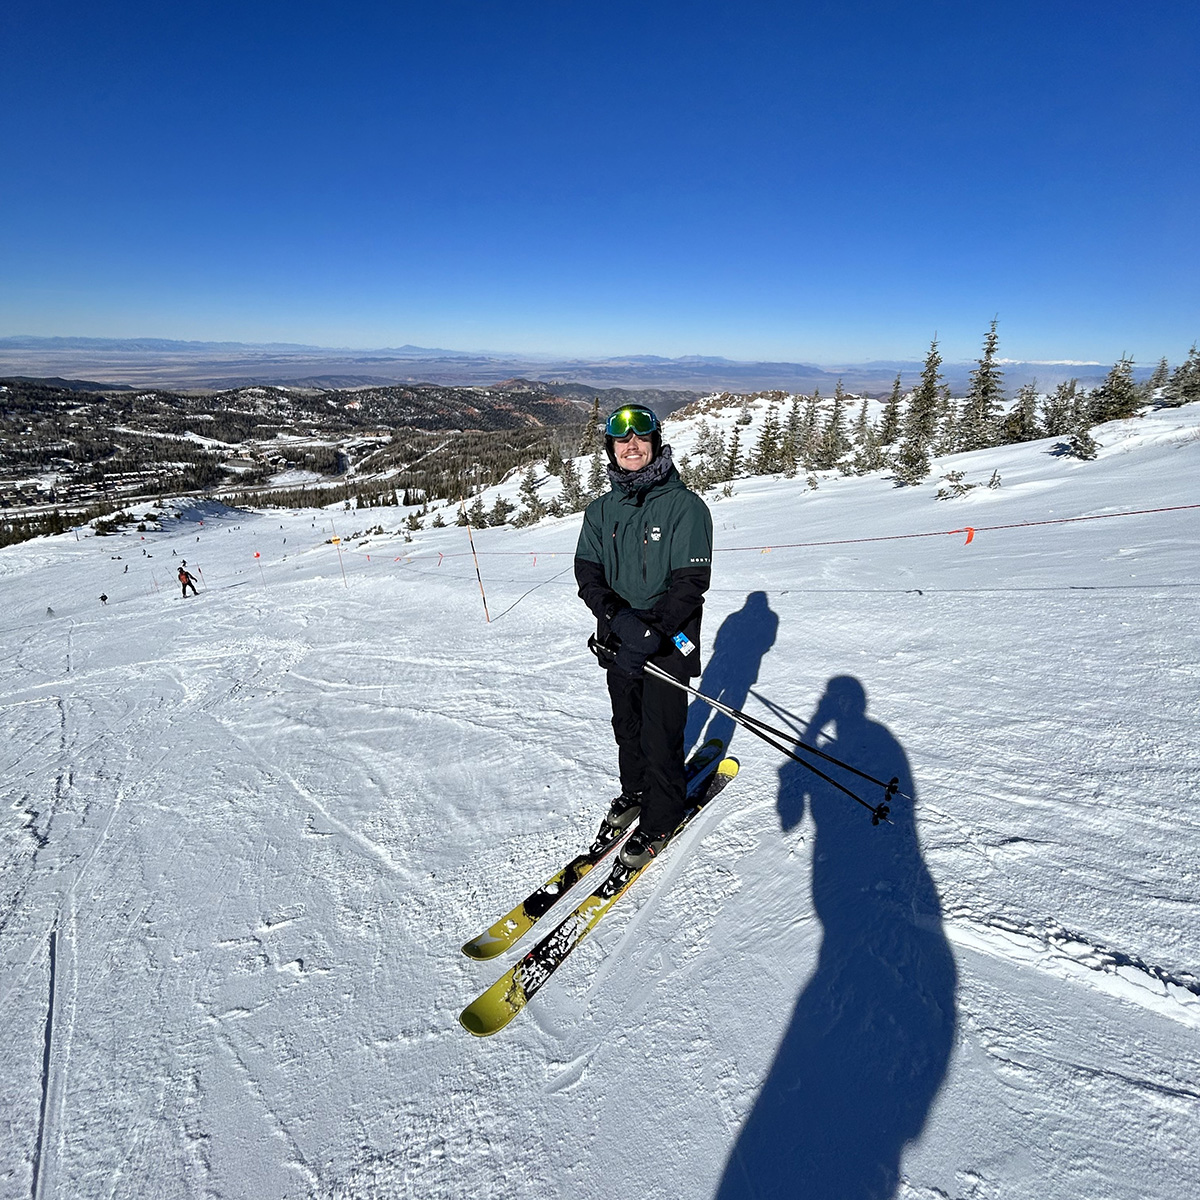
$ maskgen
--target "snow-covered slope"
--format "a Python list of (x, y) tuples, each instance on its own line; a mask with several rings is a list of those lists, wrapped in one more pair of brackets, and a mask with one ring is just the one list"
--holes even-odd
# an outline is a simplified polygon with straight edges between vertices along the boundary
[[(1047, 441), (941, 460), (924, 487), (897, 490), (884, 478), (743, 481), (713, 505), (718, 550), (706, 619), (704, 688), (776, 725), (823, 734), (822, 746), (909, 791), (888, 827), (742, 730), (732, 738), (743, 772), (506, 1032), (485, 1042), (466, 1035), (455, 1015), (507, 965), (468, 962), (457, 948), (587, 840), (616, 785), (605, 696), (570, 570), (579, 517), (475, 533), (489, 624), (463, 528), (350, 539), (379, 513), (244, 513), (177, 506), (145, 537), (62, 536), (0, 550), (5, 805), (0, 810), (1, 1197), (673, 1197), (955, 1200), (1191, 1200), (1200, 1189), (1200, 947), (1196, 727), (1200, 695), (1200, 412), (1192, 405), (1101, 428), (1095, 463), (1053, 456)], [(951, 467), (1002, 485), (938, 503), (936, 478)], [(173, 572), (182, 557), (203, 577), (200, 597), (180, 600)], [(689, 734), (701, 738), (709, 713), (695, 707)]]

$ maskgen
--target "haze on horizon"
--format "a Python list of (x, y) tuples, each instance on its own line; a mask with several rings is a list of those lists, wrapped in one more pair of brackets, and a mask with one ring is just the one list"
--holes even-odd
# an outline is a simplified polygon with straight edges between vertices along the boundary
[(982, 9), (945, 0), (836, 6), (813, 3), (606, 5), (450, 0), (438, 5), (364, 3), (336, 12), (315, 4), (209, 5), (166, 10), (138, 0), (118, 8), (14, 0), (1, 19), (9, 90), (23, 105), (0, 134), (8, 184), (0, 196), (0, 335), (135, 337), (368, 348), (414, 345), (536, 356), (689, 355), (826, 364), (921, 358), (935, 333), (948, 362), (973, 359), (994, 316), (1006, 359), (1180, 361), (1200, 334), (1200, 162), (1191, 150), (1200, 120), (1200, 8), (1152, 0), (1140, 5), (1004, 2)]

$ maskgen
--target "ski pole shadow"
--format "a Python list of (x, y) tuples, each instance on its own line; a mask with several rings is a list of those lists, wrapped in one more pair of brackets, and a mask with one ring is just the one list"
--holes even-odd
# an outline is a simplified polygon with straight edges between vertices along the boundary
[[(940, 900), (922, 857), (911, 800), (895, 797), (890, 824), (873, 825), (864, 809), (795, 762), (781, 767), (778, 808), (782, 831), (794, 829), (809, 808), (816, 827), (812, 856), (812, 903), (824, 932), (816, 970), (802, 991), (771, 1068), (727, 1162), (715, 1200), (889, 1200), (896, 1195), (903, 1148), (919, 1136), (946, 1074), (956, 1029), (956, 967), (942, 925)], [(866, 694), (858, 679), (842, 676), (829, 679), (804, 738), (810, 743), (826, 730), (822, 749), (882, 779), (898, 776), (900, 792), (916, 797), (907, 756), (887, 727), (866, 717)], [(836, 778), (838, 769), (818, 764)]]
[[(750, 690), (757, 681), (762, 660), (775, 642), (779, 623), (778, 615), (771, 609), (765, 591), (756, 591), (748, 594), (742, 608), (726, 617), (717, 632), (712, 655), (702, 675), (701, 691), (731, 708), (741, 709), (745, 706)], [(720, 737), (728, 747), (736, 728), (733, 719), (712, 709), (701, 700), (693, 700), (689, 707), (684, 744), (693, 748), (709, 738)]]

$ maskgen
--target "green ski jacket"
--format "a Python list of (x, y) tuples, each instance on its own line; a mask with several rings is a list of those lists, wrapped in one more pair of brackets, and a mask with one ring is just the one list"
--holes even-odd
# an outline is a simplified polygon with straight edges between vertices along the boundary
[(586, 509), (576, 551), (575, 571), (581, 597), (597, 619), (600, 640), (608, 636), (610, 618), (624, 606), (637, 610), (665, 638), (665, 649), (654, 660), (675, 659), (675, 663), (663, 662), (666, 667), (686, 665), (686, 675), (699, 674), (699, 653), (681, 654), (670, 640), (680, 631), (698, 648), (703, 597), (711, 579), (712, 523), (708, 509), (701, 498), (685, 486), (673, 465), (663, 480), (644, 491), (630, 493), (615, 487), (592, 502)]

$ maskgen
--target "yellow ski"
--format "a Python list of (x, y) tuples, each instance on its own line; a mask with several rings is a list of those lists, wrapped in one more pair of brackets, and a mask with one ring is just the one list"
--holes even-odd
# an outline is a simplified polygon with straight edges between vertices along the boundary
[[(472, 1034), (482, 1037), (496, 1033), (513, 1019), (634, 882), (651, 864), (631, 872), (618, 862), (603, 882), (569, 915), (494, 984), (472, 1002), (460, 1015), (460, 1023)], [(739, 767), (737, 759), (727, 757), (720, 762), (700, 800), (675, 833), (677, 837), (698, 812), (714, 798), (737, 774)]]
[[(629, 831), (606, 831), (599, 835), (587, 852), (574, 858), (488, 929), (463, 945), (461, 951), (469, 957), (479, 960), (488, 960), (502, 953), (516, 942), (586, 875), (592, 871), (623, 839)], [(691, 755), (686, 768), (689, 788), (708, 774), (723, 753), (724, 741), (713, 737)]]

